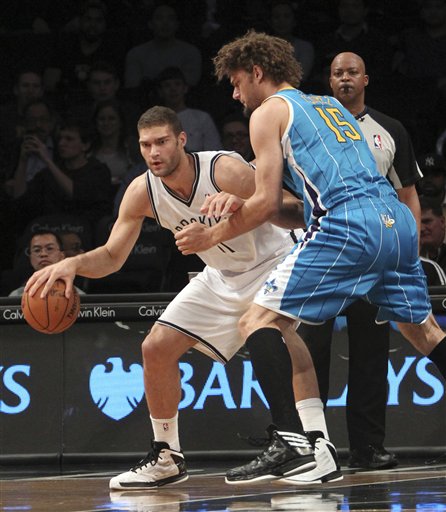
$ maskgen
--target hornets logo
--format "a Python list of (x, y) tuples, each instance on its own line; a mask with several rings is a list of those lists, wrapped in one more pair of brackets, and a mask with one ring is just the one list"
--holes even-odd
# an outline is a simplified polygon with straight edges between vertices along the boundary
[(396, 221), (387, 214), (381, 214), (381, 218), (386, 228), (392, 228), (395, 222)]
[(263, 291), (264, 295), (269, 294), (267, 293), (272, 293), (278, 290), (278, 288), (275, 283), (275, 278), (270, 281), (265, 282)]

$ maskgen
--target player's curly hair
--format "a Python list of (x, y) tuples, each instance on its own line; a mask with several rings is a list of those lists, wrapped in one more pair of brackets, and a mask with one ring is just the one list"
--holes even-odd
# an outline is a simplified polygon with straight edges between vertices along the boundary
[(283, 39), (254, 31), (250, 29), (246, 34), (223, 46), (213, 60), (216, 78), (220, 81), (225, 77), (229, 77), (230, 73), (239, 70), (243, 70), (250, 73), (255, 65), (261, 67), (265, 75), (276, 84), (286, 81), (294, 87), (299, 87), (302, 77), (302, 67), (295, 57), (293, 45)]

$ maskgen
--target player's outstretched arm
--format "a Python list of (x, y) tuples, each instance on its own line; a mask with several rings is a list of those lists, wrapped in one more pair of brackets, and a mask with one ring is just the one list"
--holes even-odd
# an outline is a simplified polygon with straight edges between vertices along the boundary
[(91, 278), (100, 278), (108, 275), (120, 269), (130, 253), (139, 235), (144, 218), (153, 215), (145, 188), (144, 175), (135, 179), (128, 188), (121, 204), (118, 218), (115, 223), (106, 244), (91, 251), (66, 259), (35, 272), (26, 283), (25, 290), (33, 295), (41, 285), (45, 284), (40, 296), (44, 297), (57, 279), (62, 279), (66, 284), (66, 296), (69, 297), (71, 293), (74, 279), (76, 275)]

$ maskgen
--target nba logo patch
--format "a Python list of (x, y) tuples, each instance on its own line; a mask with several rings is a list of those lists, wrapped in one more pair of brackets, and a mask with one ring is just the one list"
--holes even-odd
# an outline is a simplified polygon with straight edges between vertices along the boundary
[(373, 135), (374, 145), (375, 148), (378, 149), (382, 150), (383, 149), (382, 144), (381, 138), (379, 134), (375, 134), (377, 135)]

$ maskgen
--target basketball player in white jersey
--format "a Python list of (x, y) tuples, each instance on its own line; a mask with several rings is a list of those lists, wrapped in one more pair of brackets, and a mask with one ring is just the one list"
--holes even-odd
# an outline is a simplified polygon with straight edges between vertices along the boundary
[[(109, 488), (133, 490), (149, 489), (180, 482), (188, 478), (178, 432), (178, 406), (181, 395), (178, 359), (189, 349), (194, 348), (225, 364), (244, 345), (238, 329), (239, 318), (248, 308), (255, 294), (271, 271), (293, 245), (289, 230), (266, 223), (248, 233), (198, 254), (207, 265), (171, 302), (155, 324), (142, 344), (145, 392), (154, 434), (151, 450), (145, 458), (129, 471), (111, 479)], [(124, 263), (137, 239), (145, 217), (155, 218), (159, 224), (175, 233), (191, 223), (198, 222), (214, 224), (224, 220), (209, 218), (199, 212), (206, 197), (221, 192), (247, 198), (255, 191), (254, 170), (236, 153), (220, 151), (188, 154), (185, 150), (186, 136), (175, 112), (165, 107), (153, 107), (143, 114), (138, 123), (140, 149), (149, 169), (131, 183), (122, 201), (118, 218), (105, 245), (34, 274), (25, 287), (33, 293), (45, 282), (44, 296), (57, 278), (67, 282), (67, 297), (71, 292), (75, 275), (99, 278), (118, 270)], [(306, 479), (316, 483), (341, 479), (335, 448), (329, 441), (312, 361), (305, 346), (291, 329), (286, 342), (292, 358), (297, 409), (301, 419), (300, 432), (288, 437), (284, 447), (283, 476), (300, 473), (311, 475)], [(290, 218), (294, 224), (301, 205), (290, 195), (284, 197), (284, 208), (276, 222), (287, 228)], [(271, 410), (273, 422), (280, 428), (282, 413), (276, 404)], [(270, 477), (277, 478), (277, 472)]]

